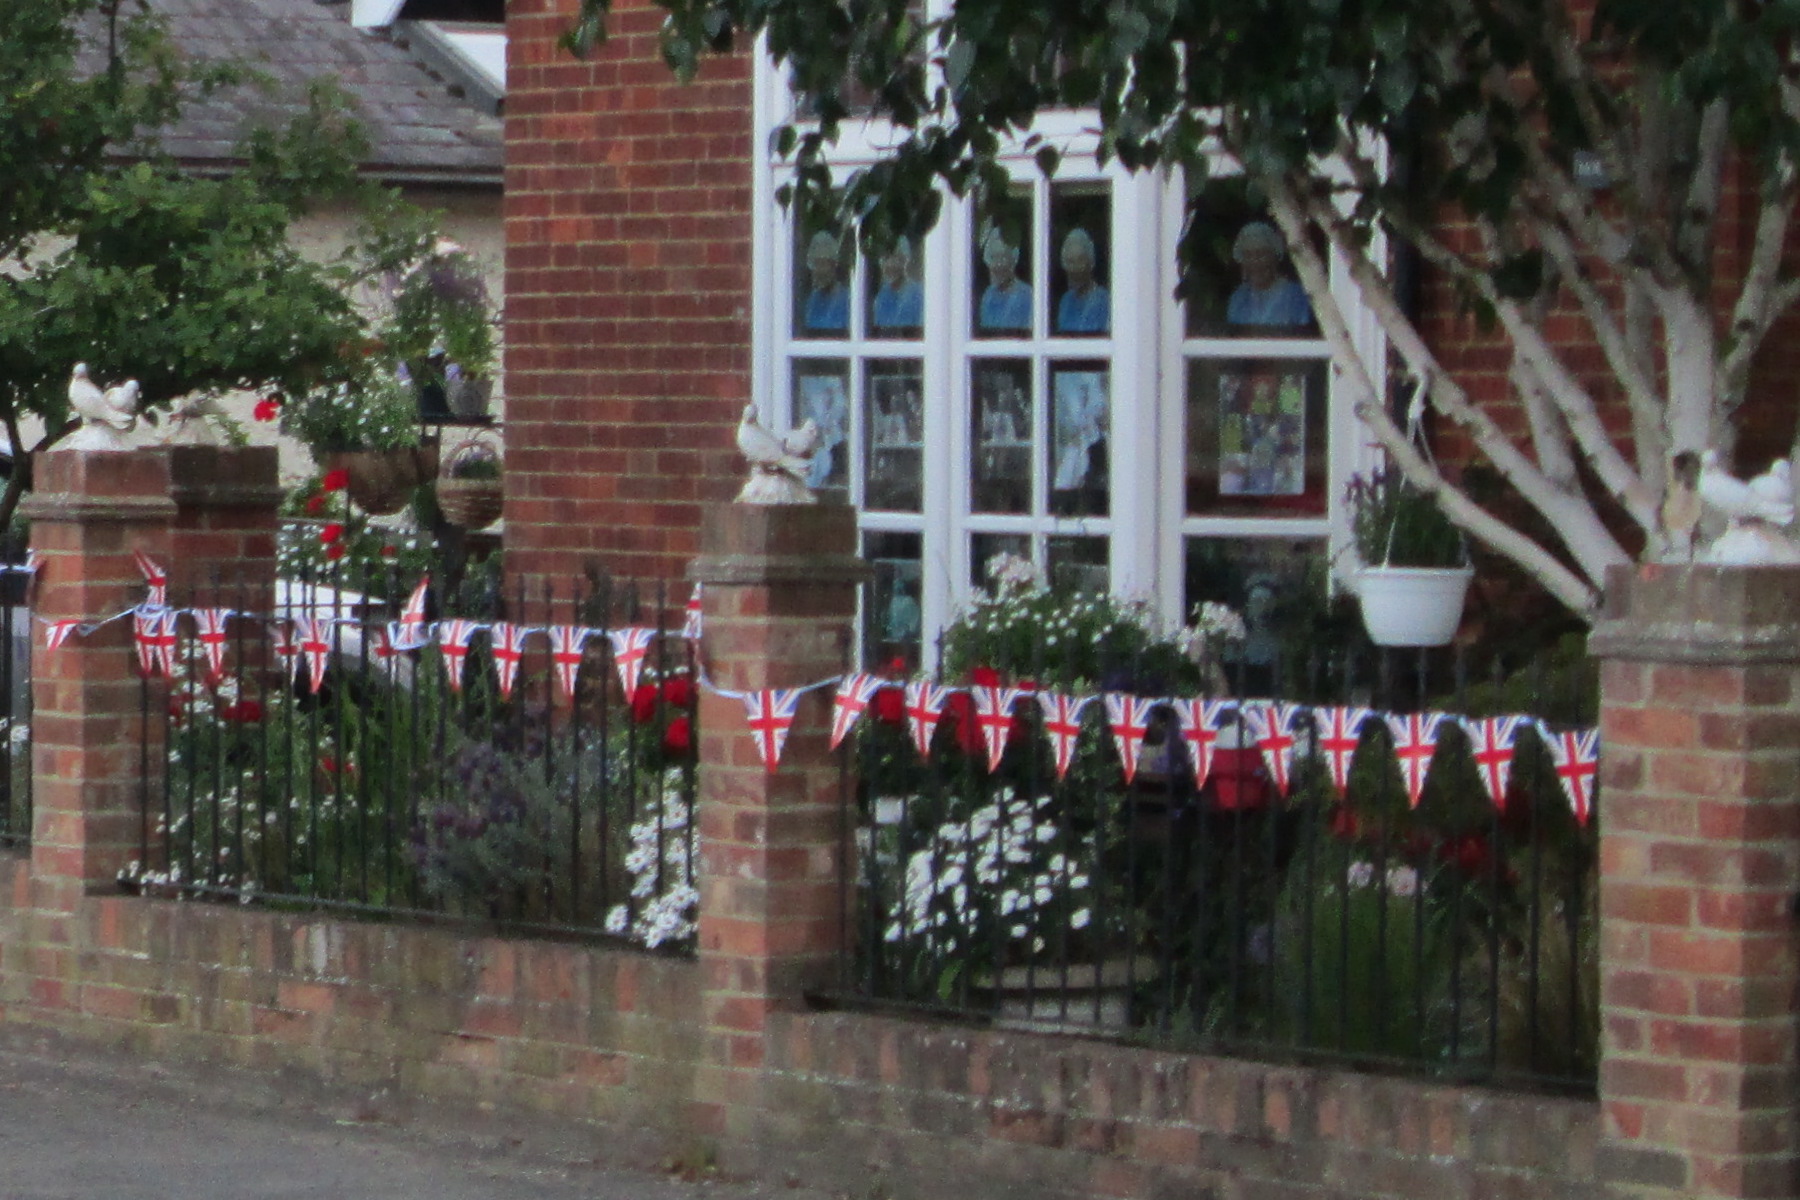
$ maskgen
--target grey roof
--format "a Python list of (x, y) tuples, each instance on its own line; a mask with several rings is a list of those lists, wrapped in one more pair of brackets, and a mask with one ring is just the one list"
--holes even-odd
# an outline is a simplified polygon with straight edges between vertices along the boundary
[(193, 165), (227, 160), (247, 125), (274, 121), (303, 110), (306, 84), (321, 75), (334, 75), (355, 104), (372, 148), (364, 169), (393, 181), (422, 180), (499, 184), (503, 167), (502, 122), (460, 94), (384, 33), (354, 29), (349, 22), (350, 4), (321, 4), (313, 0), (150, 0), (151, 8), (167, 20), (173, 45), (183, 54), (203, 59), (239, 61), (273, 79), (273, 93), (247, 87), (188, 107), (181, 122), (163, 135), (166, 150)]

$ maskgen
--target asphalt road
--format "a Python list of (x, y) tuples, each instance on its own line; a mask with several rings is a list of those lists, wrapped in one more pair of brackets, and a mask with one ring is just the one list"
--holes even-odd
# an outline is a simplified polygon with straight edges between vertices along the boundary
[(830, 1200), (789, 1180), (763, 1184), (726, 1180), (692, 1168), (647, 1172), (609, 1161), (603, 1134), (588, 1128), (420, 1105), (403, 1106), (225, 1068), (158, 1066), (125, 1055), (0, 1028), (0, 1200), (619, 1200)]

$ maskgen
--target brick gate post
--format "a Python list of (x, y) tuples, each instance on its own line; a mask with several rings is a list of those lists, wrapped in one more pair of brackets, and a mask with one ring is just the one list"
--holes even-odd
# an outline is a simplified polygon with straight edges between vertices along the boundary
[[(109, 617), (143, 602), (146, 584), (132, 553), (141, 550), (169, 571), (169, 603), (179, 607), (218, 578), (243, 577), (250, 607), (271, 604), (279, 490), (274, 449), (179, 446), (119, 452), (50, 451), (34, 463), (34, 489), (22, 507), (32, 522), (32, 545), (45, 557), (33, 594), (33, 614), (41, 621)], [(141, 854), (144, 729), (130, 622), (127, 618), (72, 637), (54, 653), (46, 654), (41, 623), (34, 631), (32, 908), (70, 913), (81, 893), (112, 889), (118, 872)]]
[(1590, 639), (1590, 651), (1602, 660), (1601, 863), (1602, 1173), (1622, 1196), (1784, 1197), (1800, 1195), (1800, 1043), (1797, 1039), (1796, 891), (1800, 874), (1800, 568), (1643, 567), (1618, 569), (1609, 577), (1606, 608)]
[[(777, 771), (766, 771), (750, 737), (742, 701), (703, 688), (700, 719), (698, 941), (705, 1038), (695, 1085), (695, 1124), (701, 1134), (726, 1135), (747, 1129), (756, 1098), (768, 1014), (799, 1004), (803, 991), (831, 980), (842, 933), (840, 771), (828, 748), (832, 690), (826, 687), (803, 696)], [(867, 570), (855, 554), (855, 511), (843, 505), (771, 506), (729, 504), (710, 507), (703, 523), (701, 553), (689, 573), (704, 587), (701, 661), (716, 689), (741, 692), (808, 685), (840, 674), (847, 660), (858, 587)]]

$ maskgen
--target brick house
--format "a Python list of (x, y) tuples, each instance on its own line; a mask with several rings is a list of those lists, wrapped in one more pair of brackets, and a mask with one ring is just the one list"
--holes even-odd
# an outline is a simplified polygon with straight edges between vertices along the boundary
[[(827, 454), (812, 483), (859, 508), (862, 550), (878, 574), (865, 637), (882, 656), (930, 640), (997, 551), (1025, 552), (1056, 578), (1148, 597), (1171, 620), (1206, 598), (1242, 606), (1259, 587), (1278, 594), (1338, 556), (1347, 539), (1344, 485), (1378, 460), (1329, 370), (1329, 354), (1276, 251), (1264, 285), (1251, 278), (1266, 211), (1229, 175), (1199, 185), (1097, 165), (1078, 115), (1045, 115), (1037, 129), (1071, 151), (1050, 180), (1021, 148), (1010, 165), (1017, 188), (1010, 204), (986, 212), (954, 200), (922, 244), (861, 256), (841, 230), (811, 227), (775, 201), (786, 169), (766, 137), (793, 103), (776, 72), (750, 55), (708, 59), (693, 85), (677, 84), (658, 54), (659, 8), (632, 0), (613, 6), (610, 41), (581, 63), (557, 45), (574, 14), (568, 0), (512, 0), (506, 214), (512, 396), (507, 513), (512, 564), (527, 575), (554, 574), (571, 553), (601, 553), (620, 574), (671, 577), (694, 551), (703, 501), (729, 498), (741, 473), (730, 432), (747, 401), (776, 426), (813, 418), (826, 430)], [(1427, 274), (1413, 293), (1427, 334), (1472, 394), (1491, 406), (1512, 406), (1508, 348), (1463, 312), (1450, 284)], [(1178, 235), (1189, 210), (1213, 227), (1195, 299), (1174, 300)], [(878, 155), (879, 134), (849, 122), (836, 160), (849, 169)], [(1369, 362), (1383, 362), (1381, 333), (1345, 287), (1341, 292)], [(1728, 215), (1720, 224), (1721, 262), (1742, 261), (1749, 222)], [(1574, 356), (1602, 397), (1617, 397), (1597, 348)], [(1783, 339), (1772, 337), (1763, 375), (1774, 375)], [(894, 306), (905, 292), (916, 307), (902, 321)], [(1755, 198), (1733, 189), (1746, 214)]]

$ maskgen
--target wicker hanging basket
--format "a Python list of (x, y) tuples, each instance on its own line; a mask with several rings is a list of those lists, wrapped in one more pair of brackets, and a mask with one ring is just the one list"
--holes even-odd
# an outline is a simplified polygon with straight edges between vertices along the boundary
[(346, 488), (352, 501), (366, 512), (375, 515), (387, 515), (400, 511), (410, 498), (413, 489), (436, 472), (435, 446), (415, 446), (379, 451), (365, 450), (339, 451), (328, 454), (324, 465), (327, 470), (343, 469), (347, 478)]
[(503, 508), (503, 488), (500, 473), (500, 457), (494, 446), (484, 439), (472, 438), (460, 444), (444, 459), (441, 473), (436, 483), (438, 506), (446, 521), (471, 531), (484, 529), (500, 518)]

